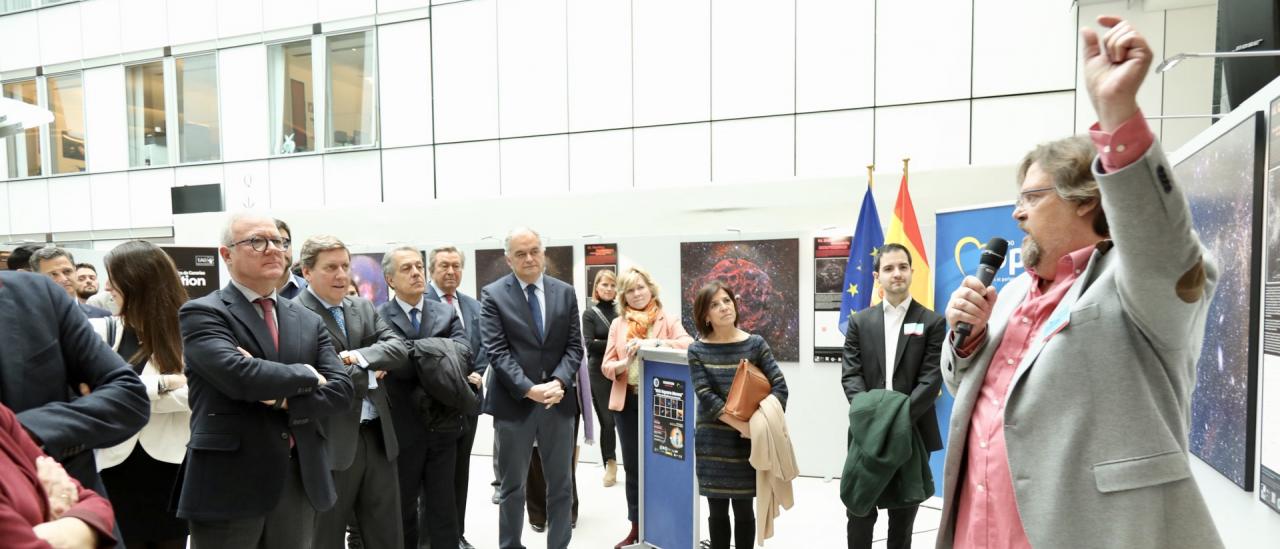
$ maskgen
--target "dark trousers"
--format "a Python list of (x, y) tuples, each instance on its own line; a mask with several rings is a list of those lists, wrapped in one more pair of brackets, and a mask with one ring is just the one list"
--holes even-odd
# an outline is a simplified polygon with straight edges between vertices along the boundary
[(458, 545), (456, 506), (453, 492), (456, 462), (457, 442), (463, 433), (459, 430), (445, 432), (427, 431), (423, 440), (409, 447), (402, 447), (397, 458), (401, 499), (401, 518), (404, 531), (404, 549), (417, 549), (419, 545), (419, 505), (427, 520), (428, 531), (424, 533), (428, 536), (433, 548), (452, 548)]
[(460, 539), (465, 533), (465, 524), (469, 482), (469, 474), (470, 460), (478, 424), (478, 416), (468, 416), (466, 425), (462, 434), (457, 443), (454, 488), (455, 505), (457, 517), (457, 532)]
[(615, 423), (612, 410), (607, 409), (612, 389), (612, 381), (604, 377), (599, 371), (598, 364), (589, 374), (593, 407), (599, 421), (600, 451), (604, 461), (617, 460), (616, 451)]
[(524, 547), (521, 541), (524, 521), (527, 477), (535, 440), (538, 446), (547, 492), (547, 549), (568, 549), (571, 539), (572, 480), (571, 474), (574, 439), (574, 419), (563, 415), (556, 410), (535, 405), (528, 415), (522, 418), (494, 418), (496, 434), (499, 440), (499, 471), (501, 480), (499, 511), (499, 549), (516, 549)]
[(627, 516), (629, 521), (638, 521), (639, 442), (638, 437), (639, 410), (638, 405), (638, 396), (628, 390), (623, 410), (612, 412), (615, 421), (622, 450), (623, 466), (625, 474), (625, 490), (627, 505)]
[[(311, 549), (317, 513), (304, 492), (297, 457), (290, 457), (285, 484), (276, 506), (264, 516), (243, 519), (206, 521), (190, 521), (190, 540), (192, 549)], [(227, 479), (230, 483), (236, 480)]]
[[(542, 467), (541, 459), (537, 448), (535, 447), (531, 456), (530, 466), (526, 484), (526, 504), (530, 523), (545, 527), (547, 515), (546, 483)], [(578, 447), (574, 448), (571, 476), (573, 485), (573, 502), (571, 512), (571, 525), (576, 525), (578, 517), (579, 501), (576, 486), (576, 468), (578, 461)]]
[[(887, 549), (910, 549), (911, 545), (914, 520), (918, 510), (918, 506), (907, 507), (888, 510), (889, 524)], [(879, 512), (872, 512), (868, 517), (859, 517), (846, 513), (848, 518), (847, 529), (848, 549), (868, 549), (872, 546), (873, 530)]]
[[(753, 498), (732, 499), (716, 498), (708, 498), (709, 509), (708, 526), (709, 539), (711, 549), (730, 549), (730, 531), (732, 526), (733, 540), (735, 547), (742, 549), (754, 547), (755, 530), (755, 522), (753, 506)], [(732, 503), (733, 513), (732, 524), (729, 515), (730, 502)]]
[(403, 545), (402, 526), (399, 519), (400, 505), (398, 473), (396, 463), (387, 457), (381, 429), (381, 420), (375, 420), (359, 428), (354, 460), (347, 469), (335, 472), (335, 482), (338, 499), (334, 507), (318, 516), (314, 543), (317, 549), (343, 549), (347, 547), (345, 539), (347, 524), (358, 524), (362, 527), (360, 545), (370, 549), (396, 549)]

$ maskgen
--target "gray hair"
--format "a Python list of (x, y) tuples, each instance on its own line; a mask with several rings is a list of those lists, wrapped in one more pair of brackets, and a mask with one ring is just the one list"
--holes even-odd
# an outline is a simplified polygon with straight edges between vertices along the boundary
[(314, 269), (319, 254), (327, 251), (338, 250), (342, 250), (347, 251), (349, 257), (350, 252), (342, 241), (335, 236), (327, 235), (317, 235), (308, 238), (303, 244), (300, 255), (300, 261), (303, 267), (307, 269)]
[(238, 211), (229, 216), (223, 228), (221, 244), (229, 248), (235, 244), (235, 239), (234, 226), (238, 223), (247, 220), (262, 220), (270, 222), (274, 225), (276, 220), (259, 212), (249, 211)]
[(515, 227), (508, 232), (503, 242), (504, 248), (504, 254), (509, 255), (511, 251), (511, 242), (513, 238), (521, 234), (526, 233), (533, 235), (538, 241), (540, 248), (543, 245), (541, 236), (538, 232), (531, 228), (527, 227)]
[(459, 255), (462, 266), (465, 268), (465, 256), (459, 249), (452, 245), (444, 245), (431, 250), (428, 255), (429, 260), (428, 269), (428, 273), (433, 273), (436, 262), (436, 258), (439, 253), (455, 253)]
[(395, 271), (394, 259), (394, 255), (399, 252), (406, 251), (411, 252), (421, 258), (421, 251), (415, 247), (408, 245), (401, 245), (390, 250), (383, 255), (381, 263), (382, 270), (385, 278), (390, 279)]
[(60, 247), (45, 247), (39, 249), (32, 253), (30, 260), (31, 269), (36, 272), (39, 272), (39, 267), (41, 262), (55, 259), (61, 257), (65, 257), (74, 266), (76, 261), (70, 251)]

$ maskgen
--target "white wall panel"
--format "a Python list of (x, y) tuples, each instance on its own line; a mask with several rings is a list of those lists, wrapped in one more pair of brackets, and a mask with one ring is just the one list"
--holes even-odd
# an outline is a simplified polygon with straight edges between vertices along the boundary
[(49, 198), (47, 181), (43, 179), (15, 181), (9, 182), (9, 206), (10, 228), (11, 234), (20, 234), (43, 233), (50, 231), (50, 221)]
[(218, 2), (192, 2), (188, 0), (167, 0), (168, 33), (171, 38), (169, 45), (186, 44), (217, 39), (219, 27), (218, 16)]
[(796, 0), (796, 109), (800, 112), (872, 106), (874, 97), (875, 0)]
[[(1212, 61), (1200, 59), (1185, 62), (1163, 75), (1163, 114), (1175, 115), (1184, 114), (1202, 115), (1212, 112), (1214, 69)], [(1195, 8), (1167, 11), (1165, 55), (1181, 52), (1198, 52), (1213, 51), (1216, 46), (1216, 6), (1204, 6)], [(1162, 121), (1161, 144), (1168, 151), (1173, 151), (1210, 126), (1212, 118), (1194, 119), (1171, 119)]]
[(498, 104), (496, 6), (495, 0), (473, 0), (434, 8), (432, 20), (435, 104), (435, 140), (441, 142), (494, 138), (498, 135)]
[(631, 2), (601, 2), (597, 0), (568, 0), (567, 17), (569, 128), (573, 131), (626, 127), (632, 124), (632, 63)]
[(120, 2), (120, 12), (122, 44), (122, 52), (131, 52), (154, 48), (160, 48), (169, 44), (168, 23), (166, 0), (128, 0)]
[(343, 207), (351, 205), (373, 205), (382, 202), (380, 153), (376, 150), (366, 151), (330, 154), (324, 155), (324, 172), (323, 185), (326, 205), (330, 207)]
[(288, 28), (313, 24), (317, 22), (317, 0), (263, 0), (262, 5), (263, 27), (264, 31)]
[(230, 37), (263, 32), (263, 0), (218, 0), (217, 4), (218, 10), (218, 37)]
[(796, 115), (796, 175), (800, 177), (844, 176), (857, 176), (865, 174), (865, 166), (874, 161), (873, 138), (874, 111), (870, 109)]
[(709, 123), (700, 123), (635, 129), (634, 134), (635, 143), (634, 174), (636, 188), (655, 188), (708, 183), (711, 178), (711, 128)]
[(499, 120), (500, 135), (505, 137), (567, 132), (567, 94), (566, 9), (565, 0), (499, 0), (497, 5)]
[(440, 199), (495, 198), (500, 195), (499, 164), (499, 144), (497, 140), (436, 146), (435, 164), (436, 186), (436, 197)]
[(270, 147), (268, 112), (267, 63), (265, 46), (262, 44), (219, 50), (218, 74), (220, 106), (219, 110), (222, 124), (222, 154), (224, 161), (231, 161), (262, 158), (268, 155)]
[(425, 8), (430, 6), (430, 0), (377, 0), (377, 10), (381, 13), (388, 13), (417, 8)]
[[(1129, 10), (1125, 1), (1116, 1), (1103, 4), (1089, 4), (1081, 6), (1079, 10), (1080, 25), (1087, 25), (1102, 34), (1106, 31), (1096, 24), (1097, 15), (1113, 15), (1122, 17), (1145, 36), (1153, 52), (1165, 51), (1165, 11), (1145, 12), (1139, 5)], [(1138, 103), (1143, 112), (1148, 115), (1162, 115), (1161, 93), (1162, 83), (1160, 75), (1155, 74), (1154, 70), (1158, 64), (1158, 60), (1151, 64), (1150, 71), (1145, 82), (1138, 92)], [(1078, 56), (1076, 71), (1077, 75), (1076, 119), (1075, 126), (1077, 132), (1085, 132), (1097, 119), (1086, 90), (1082, 69), (1082, 57)], [(1149, 120), (1148, 123), (1156, 136), (1161, 134), (1161, 120)], [(1180, 65), (1177, 70), (1185, 70)], [(1158, 53), (1156, 57), (1163, 57)], [(1194, 60), (1187, 63), (1198, 62)]]
[(93, 230), (123, 229), (130, 228), (130, 195), (129, 174), (125, 172), (114, 172), (114, 173), (90, 175), (90, 180), (92, 200), (92, 212)]
[(224, 207), (226, 211), (231, 212), (248, 209), (266, 210), (271, 208), (270, 179), (268, 161), (261, 161), (226, 163), (222, 165), (224, 172)]
[(638, 126), (678, 122), (701, 121), (710, 119), (710, 0), (645, 0), (633, 3), (634, 124)]
[(86, 109), (87, 166), (93, 173), (128, 169), (127, 112), (124, 68), (119, 65), (87, 70), (83, 73)]
[(888, 105), (969, 97), (970, 90), (971, 36), (971, 3), (952, 0), (919, 0), (911, 2), (876, 2), (877, 29), (876, 62), (876, 104)]
[(318, 17), (317, 21), (326, 22), (371, 15), (375, 13), (376, 9), (375, 0), (319, 0), (318, 7)]
[(8, 198), (8, 183), (4, 182), (0, 182), (0, 235), (8, 235), (13, 233), (10, 230), (9, 199)]
[(774, 117), (716, 122), (712, 122), (712, 179), (718, 183), (792, 177), (794, 173), (795, 145), (794, 116)]
[[(88, 2), (80, 2), (75, 4), (81, 11), (81, 20), (93, 23), (81, 26), (82, 34), (82, 54), (84, 58), (89, 59), (121, 53), (121, 32), (119, 0), (95, 0)], [(0, 31), (0, 36), (5, 35)]]
[(902, 158), (911, 157), (911, 168), (920, 169), (968, 165), (969, 154), (970, 114), (969, 101), (958, 101), (875, 109), (876, 122), (875, 161), (878, 171), (891, 171), (900, 166)]
[(1078, 29), (1075, 9), (1061, 2), (1028, 2), (1024, 0), (975, 0), (973, 7), (973, 96), (983, 96), (1070, 89), (1075, 88), (1074, 70)]
[(627, 190), (633, 187), (633, 129), (573, 134), (569, 136), (569, 183), (571, 192), (597, 192)]
[(421, 204), (435, 199), (434, 178), (434, 159), (431, 146), (391, 149), (381, 150), (383, 199), (385, 203), (398, 205), (413, 204)]
[(158, 169), (138, 170), (129, 172), (129, 199), (131, 228), (172, 226), (172, 213), (171, 190), (173, 186), (173, 170), (166, 168)]
[(560, 194), (569, 192), (569, 143), (567, 134), (541, 137), (501, 140), (500, 144), (501, 192), (503, 197)]
[(90, 184), (90, 176), (74, 176), (48, 179), (48, 191), (51, 198), (50, 207), (51, 214), (50, 225), (50, 230), (54, 232), (84, 231), (92, 229), (92, 214)]
[(80, 60), (83, 54), (82, 47), (81, 15), (79, 6), (69, 4), (39, 10), (39, 25), (41, 29), (39, 47), (41, 65), (47, 65)]
[(1069, 136), (1073, 133), (1074, 92), (1067, 92), (1018, 96), (973, 100), (972, 164), (1013, 164), (1018, 162), (1026, 153), (1040, 143)]
[(795, 106), (795, 57), (796, 51), (795, 0), (712, 0), (711, 62), (712, 118), (718, 119), (791, 113)]
[(312, 155), (303, 157), (285, 158), (275, 158), (268, 161), (272, 209), (294, 209), (319, 208), (325, 206), (324, 164), (322, 155)]
[(29, 12), (7, 15), (0, 18), (0, 52), (4, 52), (0, 57), (0, 71), (37, 67), (40, 63), (39, 49), (38, 12)]
[(205, 164), (192, 166), (178, 167), (174, 169), (173, 182), (174, 187), (183, 186), (199, 185), (210, 184), (220, 184), (224, 183), (225, 171), (222, 164)]
[(432, 140), (431, 31), (429, 19), (381, 26), (378, 30), (379, 79), (382, 146), (389, 147), (430, 144)]

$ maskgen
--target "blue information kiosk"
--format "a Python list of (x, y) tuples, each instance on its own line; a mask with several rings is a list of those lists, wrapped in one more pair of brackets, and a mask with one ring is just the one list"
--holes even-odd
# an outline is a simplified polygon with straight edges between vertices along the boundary
[(685, 352), (671, 349), (646, 349), (641, 351), (640, 396), (640, 430), (639, 543), (630, 547), (666, 549), (694, 549), (698, 546), (700, 518), (699, 501), (695, 469), (695, 443), (696, 399)]

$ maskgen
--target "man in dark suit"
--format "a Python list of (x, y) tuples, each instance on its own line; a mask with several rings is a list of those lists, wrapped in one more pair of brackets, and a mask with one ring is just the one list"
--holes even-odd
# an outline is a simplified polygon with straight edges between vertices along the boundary
[(30, 263), (32, 270), (49, 277), (64, 289), (73, 299), (77, 299), (78, 306), (88, 318), (101, 318), (111, 316), (111, 312), (104, 309), (83, 303), (78, 301), (75, 284), (75, 259), (68, 250), (58, 247), (47, 247), (36, 250), (31, 256)]
[[(471, 373), (468, 379), (479, 397), (488, 360), (481, 341), (481, 332), (479, 328), (480, 305), (477, 300), (458, 291), (465, 265), (465, 257), (455, 246), (433, 248), (429, 254), (428, 265), (431, 281), (425, 295), (427, 299), (444, 303), (452, 307), (461, 318), (473, 356)], [(465, 427), (457, 445), (454, 490), (458, 529), (459, 549), (475, 549), (465, 538), (465, 520), (469, 481), (469, 467), (478, 421), (478, 414), (467, 414)], [(496, 472), (496, 455), (494, 460)]]
[(571, 537), (571, 509), (573, 501), (571, 467), (575, 443), (574, 426), (577, 411), (575, 383), (584, 352), (575, 290), (570, 285), (545, 275), (545, 257), (540, 235), (529, 228), (512, 229), (504, 241), (507, 262), (514, 273), (487, 285), (481, 293), (483, 343), (493, 368), (483, 409), (493, 416), (498, 443), (500, 486), (499, 546), (503, 549), (521, 548), (525, 501), (525, 483), (535, 442), (538, 446), (547, 485), (548, 531), (547, 548), (556, 549), (568, 548)]
[(408, 352), (405, 344), (375, 312), (373, 305), (367, 299), (345, 296), (351, 276), (349, 251), (341, 241), (331, 236), (312, 236), (302, 245), (300, 261), (309, 286), (295, 299), (322, 318), (354, 386), (355, 397), (343, 413), (324, 418), (330, 460), (335, 474), (337, 504), (317, 517), (315, 547), (322, 549), (346, 549), (346, 527), (350, 516), (363, 527), (362, 546), (372, 549), (398, 549), (402, 543), (398, 481), (395, 460), (399, 451), (385, 388), (378, 381), (390, 369), (403, 367)]
[[(850, 402), (858, 394), (873, 389), (889, 389), (909, 395), (910, 414), (928, 450), (932, 452), (943, 448), (933, 405), (941, 389), (940, 355), (946, 328), (944, 319), (911, 298), (912, 258), (908, 249), (892, 242), (881, 247), (873, 262), (875, 279), (884, 290), (884, 301), (859, 312), (849, 319), (843, 354), (842, 386)], [(888, 547), (892, 549), (910, 549), (912, 529), (918, 506), (888, 510), (889, 522)], [(848, 516), (847, 541), (849, 549), (870, 549), (877, 512), (865, 517)]]
[(186, 303), (179, 312), (192, 414), (189, 448), (179, 479), (178, 517), (190, 520), (192, 549), (229, 548), (311, 548), (316, 514), (334, 506), (336, 496), (321, 418), (346, 412), (352, 400), (353, 388), (321, 318), (300, 304), (277, 298), (275, 282), (280, 278), (289, 241), (282, 239), (271, 218), (235, 213), (226, 224), (219, 253), (231, 276), (231, 284), (206, 296)]
[(123, 359), (97, 336), (72, 297), (45, 276), (28, 273), (7, 271), (0, 273), (0, 354), (0, 402), (14, 411), (23, 427), (44, 452), (61, 462), (68, 473), (85, 487), (106, 496), (94, 460), (93, 449), (111, 447), (133, 436), (145, 425), (149, 417), (150, 405), (144, 384)]
[[(457, 446), (467, 422), (461, 412), (434, 415), (429, 424), (419, 415), (415, 403), (414, 390), (420, 386), (415, 367), (406, 367), (399, 371), (394, 371), (386, 378), (395, 425), (401, 446), (398, 464), (405, 549), (417, 549), (420, 535), (418, 526), (419, 498), (432, 548), (448, 547), (452, 549), (458, 545), (457, 513), (453, 496)], [(383, 256), (382, 267), (388, 284), (396, 297), (379, 308), (380, 314), (406, 341), (409, 347), (408, 362), (416, 365), (418, 359), (417, 342), (429, 338), (451, 338), (466, 346), (467, 342), (461, 319), (450, 306), (426, 299), (426, 274), (421, 252), (414, 247), (404, 246), (393, 249)]]

